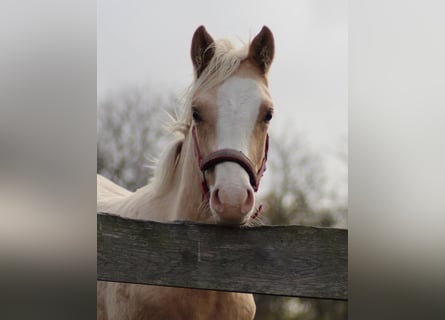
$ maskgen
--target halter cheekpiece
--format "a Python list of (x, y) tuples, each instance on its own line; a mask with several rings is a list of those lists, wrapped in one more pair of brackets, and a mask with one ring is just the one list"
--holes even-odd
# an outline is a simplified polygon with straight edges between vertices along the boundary
[(192, 126), (192, 133), (194, 144), (195, 155), (198, 161), (198, 165), (202, 173), (202, 192), (205, 197), (209, 198), (209, 187), (205, 175), (205, 171), (214, 167), (218, 164), (225, 162), (233, 162), (238, 164), (246, 171), (249, 176), (250, 183), (255, 192), (257, 192), (259, 187), (260, 181), (266, 169), (266, 165), (269, 145), (269, 135), (266, 136), (264, 154), (260, 168), (255, 172), (255, 166), (251, 160), (239, 150), (226, 148), (209, 153), (208, 155), (202, 156), (200, 150), (196, 132), (196, 127)]

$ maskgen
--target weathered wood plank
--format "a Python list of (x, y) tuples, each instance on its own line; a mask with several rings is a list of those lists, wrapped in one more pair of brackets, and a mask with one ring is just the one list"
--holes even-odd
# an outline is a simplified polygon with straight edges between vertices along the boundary
[(97, 214), (97, 258), (98, 280), (206, 289), (316, 298), (347, 300), (347, 230), (294, 226), (266, 226), (250, 228), (233, 228), (218, 226), (187, 223), (164, 223), (126, 219), (111, 215)]

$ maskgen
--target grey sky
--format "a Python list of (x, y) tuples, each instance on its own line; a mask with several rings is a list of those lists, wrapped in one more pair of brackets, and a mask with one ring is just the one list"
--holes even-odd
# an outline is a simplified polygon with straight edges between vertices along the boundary
[(132, 1), (98, 0), (98, 48), (97, 75), (99, 100), (127, 86), (149, 85), (155, 92), (166, 92), (179, 93), (192, 82), (192, 67), (189, 54), (191, 38), (196, 28), (203, 23), (214, 38), (228, 37), (233, 40), (246, 42), (258, 33), (263, 25), (270, 27), (275, 37), (276, 53), (270, 76), (271, 93), (275, 104), (276, 114), (271, 128), (272, 132), (287, 130), (291, 132), (303, 132), (314, 150), (334, 153), (341, 143), (346, 147), (347, 130), (348, 68), (348, 47), (347, 0), (323, 1), (318, 0), (254, 1), (238, 1), (233, 0), (219, 1), (200, 0), (194, 1)]

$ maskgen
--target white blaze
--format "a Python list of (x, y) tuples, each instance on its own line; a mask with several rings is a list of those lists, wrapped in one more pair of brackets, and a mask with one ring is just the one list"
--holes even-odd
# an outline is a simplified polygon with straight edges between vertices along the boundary
[[(218, 150), (228, 148), (242, 151), (247, 157), (249, 153), (249, 145), (257, 119), (262, 98), (260, 90), (256, 81), (249, 79), (237, 77), (230, 77), (219, 89), (217, 95), (218, 114), (217, 115), (217, 131), (216, 138)], [(235, 202), (238, 200), (240, 191), (244, 194), (250, 186), (249, 177), (247, 173), (242, 167), (235, 163), (231, 162), (227, 162), (219, 164), (215, 168), (215, 187), (221, 188), (225, 188), (227, 193), (231, 194), (230, 198)]]
[(248, 156), (249, 144), (258, 115), (262, 97), (256, 81), (238, 77), (232, 77), (227, 80), (219, 89), (217, 96), (218, 113), (217, 132), (217, 141), (218, 149), (229, 148), (235, 149), (241, 151)]

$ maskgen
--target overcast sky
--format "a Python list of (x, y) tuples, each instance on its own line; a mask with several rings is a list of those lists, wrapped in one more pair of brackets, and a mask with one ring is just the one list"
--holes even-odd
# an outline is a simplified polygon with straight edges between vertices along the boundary
[(328, 0), (242, 1), (236, 0), (214, 1), (206, 0), (184, 1), (134, 1), (98, 0), (98, 10), (97, 87), (99, 100), (126, 87), (148, 85), (156, 92), (180, 94), (191, 82), (193, 73), (189, 54), (191, 38), (196, 28), (202, 23), (215, 39), (224, 37), (237, 41), (247, 41), (255, 36), (265, 24), (274, 32), (276, 52), (270, 75), (270, 88), (276, 111), (271, 131), (303, 132), (314, 150), (332, 154), (341, 143), (346, 148), (347, 129), (348, 73), (348, 35), (347, 0)]

